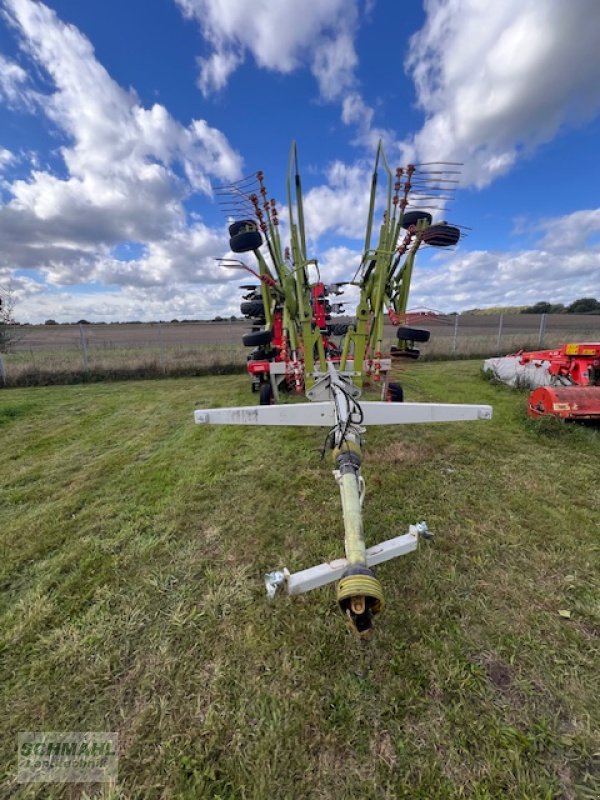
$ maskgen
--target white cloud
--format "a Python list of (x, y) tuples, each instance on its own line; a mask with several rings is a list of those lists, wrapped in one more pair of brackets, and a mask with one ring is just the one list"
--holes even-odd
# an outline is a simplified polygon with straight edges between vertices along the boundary
[(482, 187), (510, 169), (521, 153), (553, 138), (561, 126), (582, 123), (600, 111), (600, 15), (597, 0), (506, 0), (496, 3), (487, 3), (480, 0), (425, 0), (426, 24), (412, 39), (406, 65), (415, 82), (418, 103), (427, 116), (423, 127), (403, 145), (405, 155), (422, 161), (445, 160), (465, 162), (464, 178), (466, 183)]
[[(199, 223), (188, 227), (183, 201), (192, 191), (211, 192), (210, 176), (231, 181), (240, 175), (241, 159), (221, 132), (202, 120), (194, 120), (186, 127), (175, 120), (161, 104), (144, 109), (133, 91), (123, 91), (96, 59), (91, 43), (73, 25), (65, 25), (50, 8), (30, 0), (5, 0), (5, 7), (25, 53), (50, 76), (55, 91), (42, 95), (29, 85), (25, 94), (40, 114), (44, 113), (66, 140), (60, 151), (68, 175), (64, 178), (38, 167), (25, 177), (3, 185), (10, 198), (0, 209), (0, 265), (40, 269), (56, 285), (108, 278), (113, 272), (123, 284), (155, 284), (159, 270), (162, 281), (197, 275), (199, 254), (206, 258), (211, 247), (222, 253), (223, 239)], [(119, 272), (111, 255), (112, 248), (121, 241), (142, 242), (148, 256)], [(19, 85), (25, 84), (25, 77), (18, 72)], [(214, 274), (206, 265), (205, 275)], [(185, 177), (175, 171), (179, 165)]]
[(9, 150), (0, 146), (0, 172), (13, 162), (15, 158), (13, 153)]
[(359, 239), (364, 237), (368, 212), (371, 180), (371, 172), (362, 161), (350, 166), (336, 160), (329, 168), (326, 175), (327, 183), (310, 189), (306, 194), (304, 200), (305, 220), (307, 235), (316, 240), (328, 230), (338, 235)]
[[(175, 0), (185, 16), (196, 20), (204, 38), (212, 50), (209, 55), (198, 58), (199, 72), (198, 85), (205, 96), (224, 89), (231, 74), (244, 62), (246, 55), (250, 53), (259, 67), (286, 75), (299, 68), (308, 68), (316, 79), (321, 99), (327, 102), (339, 102), (342, 107), (342, 122), (358, 128), (354, 142), (373, 151), (380, 137), (392, 143), (394, 137), (390, 131), (372, 127), (374, 111), (365, 101), (359, 91), (356, 73), (358, 59), (354, 41), (359, 22), (359, 8), (357, 0), (306, 0), (302, 3), (292, 0), (256, 0), (249, 15), (246, 0)], [(364, 12), (367, 17), (371, 10), (368, 2)]]
[(175, 0), (186, 17), (196, 20), (212, 50), (208, 57), (199, 58), (200, 73), (199, 84), (205, 95), (224, 87), (230, 74), (242, 63), (247, 52), (251, 54), (259, 67), (286, 74), (303, 65), (308, 65), (317, 79), (322, 96), (327, 99), (337, 97), (354, 81), (353, 72), (357, 62), (353, 39), (358, 14), (356, 0), (306, 0), (302, 3), (292, 0), (256, 0), (250, 8), (245, 0)]
[(27, 81), (27, 73), (16, 62), (0, 54), (0, 99), (4, 98), (8, 103), (13, 104), (22, 100), (23, 96), (24, 87)]
[(531, 228), (545, 233), (535, 248), (516, 251), (476, 251), (441, 254), (426, 266), (415, 269), (413, 286), (411, 292), (411, 305), (432, 305), (432, 300), (443, 298), (443, 307), (446, 311), (498, 305), (529, 305), (542, 300), (567, 304), (580, 297), (598, 295), (600, 268), (600, 241), (592, 239), (600, 230), (600, 209), (578, 211), (551, 219), (544, 220)]
[(329, 248), (323, 252), (319, 259), (319, 266), (322, 273), (321, 277), (327, 283), (339, 282), (352, 280), (359, 267), (361, 259), (362, 253), (357, 250), (343, 246), (338, 246)]
[[(543, 221), (538, 227), (546, 233), (540, 244), (545, 248), (558, 251), (571, 250), (578, 248), (583, 249), (590, 246), (589, 239), (600, 232), (600, 208), (573, 212), (558, 218)], [(600, 286), (600, 274), (598, 283)]]
[[(136, 320), (145, 321), (179, 319), (209, 319), (219, 314), (223, 316), (239, 315), (239, 304), (241, 293), (235, 288), (214, 285), (201, 290), (196, 284), (182, 284), (173, 289), (169, 287), (134, 287), (126, 293), (110, 290), (85, 293), (70, 291), (55, 293), (30, 287), (20, 292), (21, 298), (17, 302), (15, 311), (16, 319), (40, 324), (47, 319), (54, 319), (63, 322), (71, 322), (79, 320), (115, 322), (126, 320)], [(20, 311), (25, 301), (28, 309), (27, 320)]]
[(221, 91), (226, 85), (230, 76), (243, 61), (243, 56), (228, 50), (224, 49), (212, 53), (209, 57), (197, 59), (199, 69), (198, 84), (204, 96), (208, 96), (213, 91)]
[(450, 256), (446, 262), (436, 264), (434, 268), (415, 268), (410, 298), (410, 306), (442, 307), (444, 311), (463, 310), (469, 308), (502, 305), (529, 305), (541, 300), (568, 303), (579, 297), (598, 295), (598, 276), (600, 269), (600, 248), (584, 253), (562, 254), (557, 265), (557, 254), (547, 250), (535, 249), (514, 253), (487, 251), (478, 251)]
[(337, 98), (355, 83), (354, 73), (358, 60), (354, 47), (352, 31), (343, 29), (329, 39), (325, 39), (315, 51), (312, 62), (312, 71), (317, 79), (322, 97), (326, 100), (332, 100)]

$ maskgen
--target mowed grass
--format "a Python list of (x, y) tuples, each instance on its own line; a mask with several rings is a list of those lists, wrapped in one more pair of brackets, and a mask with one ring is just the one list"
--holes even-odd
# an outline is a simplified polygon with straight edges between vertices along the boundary
[[(330, 461), (318, 460), (325, 433), (317, 429), (204, 428), (193, 424), (193, 408), (254, 402), (245, 377), (236, 376), (8, 390), (0, 393), (0, 619), (0, 777), (2, 798), (353, 798), (513, 798), (520, 800), (598, 798), (599, 705), (599, 428), (532, 424), (525, 417), (525, 396), (481, 379), (478, 361), (415, 365), (405, 377), (407, 400), (493, 403), (493, 422), (369, 428), (365, 451), (365, 524), (369, 544), (404, 532), (408, 524), (426, 518), (437, 540), (377, 569), (388, 600), (372, 642), (361, 646), (351, 637), (335, 607), (333, 587), (267, 604), (261, 574), (276, 567), (303, 568), (343, 554), (343, 527)], [(119, 732), (118, 785), (15, 784), (17, 733), (31, 730)]]

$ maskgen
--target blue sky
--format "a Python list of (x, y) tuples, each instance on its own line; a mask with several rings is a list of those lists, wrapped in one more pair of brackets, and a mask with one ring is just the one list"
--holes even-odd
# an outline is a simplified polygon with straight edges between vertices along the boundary
[(442, 217), (473, 229), (451, 252), (423, 251), (415, 271), (410, 305), (450, 311), (481, 306), (571, 301), (579, 296), (600, 296), (600, 47), (600, 7), (597, 0), (507, 0), (495, 5), (475, 0), (428, 0), (424, 2), (337, 0), (166, 0), (114, 2), (0, 0), (0, 288), (11, 288), (19, 321), (201, 318), (238, 313), (240, 274), (222, 269), (213, 260), (228, 253), (227, 220), (216, 202), (214, 188), (262, 169), (270, 192), (284, 208), (285, 173), (291, 139), (299, 142), (310, 246), (328, 280), (350, 278), (359, 264), (373, 156), (381, 136), (391, 165), (440, 160), (464, 162), (460, 186)]

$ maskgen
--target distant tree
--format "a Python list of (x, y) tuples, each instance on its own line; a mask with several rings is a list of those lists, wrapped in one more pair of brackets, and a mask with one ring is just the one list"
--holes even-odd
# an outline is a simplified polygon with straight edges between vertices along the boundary
[(222, 317), (221, 316), (217, 316), (212, 320), (215, 322), (220, 322), (224, 321)]
[(0, 353), (8, 352), (12, 344), (14, 344), (18, 337), (18, 326), (14, 319), (13, 313), (15, 304), (15, 298), (12, 286), (7, 289), (0, 288)]
[(552, 304), (545, 301), (541, 301), (532, 306), (525, 307), (521, 311), (521, 313), (530, 314), (550, 314), (563, 313), (565, 312), (565, 308), (563, 304)]
[(85, 324), (86, 325), (92, 324), (90, 322), (84, 319), (80, 319), (76, 324), (81, 325)]
[(171, 322), (171, 324), (179, 323), (179, 320), (177, 319), (173, 319), (169, 322)]
[(532, 306), (527, 307), (523, 309), (522, 313), (531, 314), (545, 314), (550, 313), (551, 307), (551, 303), (544, 301), (542, 301), (537, 303)]
[(232, 323), (233, 322), (237, 321), (237, 317), (235, 315), (231, 315), (229, 319)]
[(56, 320), (52, 319), (49, 319), (44, 322), (44, 325), (56, 325), (58, 324)]
[(580, 314), (600, 314), (600, 303), (594, 298), (581, 298), (576, 300), (567, 307), (567, 313)]

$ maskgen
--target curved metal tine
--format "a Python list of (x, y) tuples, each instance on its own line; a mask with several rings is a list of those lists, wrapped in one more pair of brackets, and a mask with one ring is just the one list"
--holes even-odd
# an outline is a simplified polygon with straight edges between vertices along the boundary
[[(429, 180), (431, 181), (440, 180), (438, 181), (451, 179), (445, 176), (459, 175), (463, 174), (458, 171), (416, 171), (414, 177), (414, 181), (422, 181)], [(459, 180), (455, 178), (452, 180)]]
[(235, 213), (237, 212), (246, 214), (254, 211), (250, 206), (239, 204), (235, 205), (231, 204), (219, 204), (219, 206), (224, 213)]
[(427, 166), (464, 166), (464, 162), (435, 161), (437, 162), (420, 162), (412, 165), (416, 167)]
[(250, 202), (250, 197), (256, 193), (252, 190), (243, 190), (239, 187), (230, 187), (223, 191), (214, 192), (218, 198), (242, 198), (246, 201)]
[(450, 179), (434, 177), (430, 177), (426, 178), (425, 177), (421, 178), (417, 178), (412, 181), (412, 185), (425, 186), (432, 184), (444, 184), (448, 183), (453, 184), (458, 184), (461, 182), (457, 179)]
[(418, 193), (410, 194), (411, 200), (411, 204), (415, 204), (415, 202), (440, 201), (448, 200), (449, 202), (455, 198), (453, 196), (435, 195), (422, 195)]
[(231, 194), (230, 195), (224, 196), (217, 198), (217, 202), (221, 205), (236, 205), (248, 205), (246, 204), (252, 205), (251, 201), (243, 196), (239, 196)]
[(218, 262), (218, 264), (224, 268), (229, 269), (240, 269), (247, 270), (249, 269), (245, 263), (234, 259), (218, 258), (213, 259)]
[(246, 183), (253, 182), (257, 182), (256, 172), (229, 184), (223, 184), (219, 186), (219, 189), (228, 189), (228, 188), (240, 186)]
[(246, 202), (251, 202), (250, 199), (251, 194), (245, 193), (238, 189), (229, 189), (225, 192), (215, 193), (220, 202), (224, 201), (228, 198), (238, 200), (242, 200)]
[(414, 186), (415, 191), (412, 193), (423, 194), (434, 193), (438, 194), (442, 192), (454, 193), (457, 189), (457, 185), (438, 185), (434, 183), (422, 182), (424, 183), (419, 183)]
[(415, 180), (424, 179), (434, 179), (438, 176), (451, 175), (460, 175), (463, 173), (460, 171), (443, 170), (441, 171), (424, 171), (418, 170), (414, 172)]
[(228, 200), (222, 199), (217, 199), (217, 203), (220, 207), (224, 208), (229, 207), (237, 207), (248, 208), (253, 206), (249, 201), (245, 202), (243, 199), (237, 198), (239, 199), (232, 199)]

